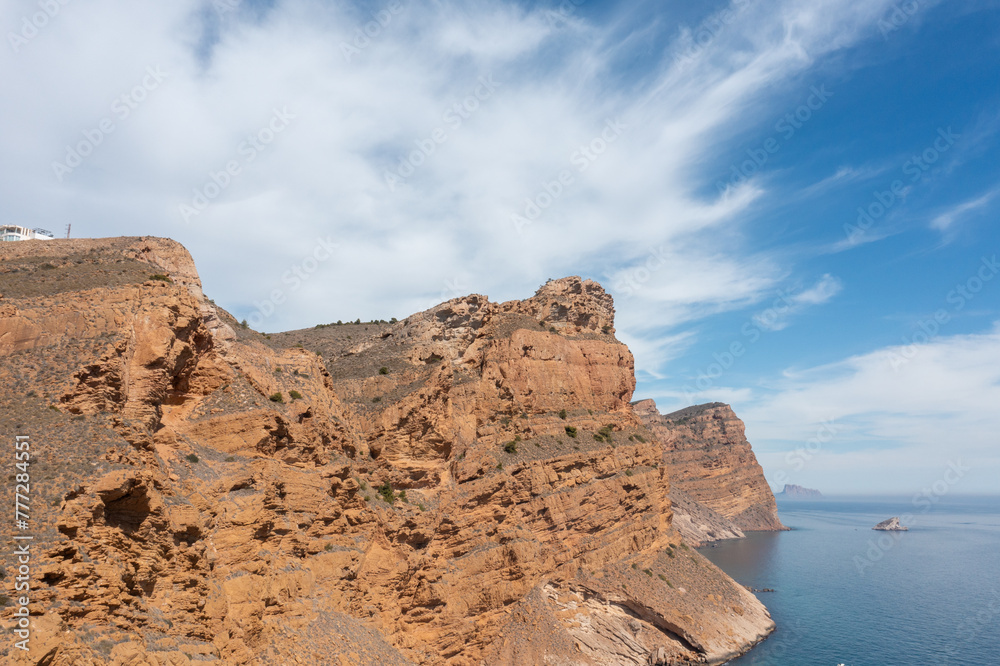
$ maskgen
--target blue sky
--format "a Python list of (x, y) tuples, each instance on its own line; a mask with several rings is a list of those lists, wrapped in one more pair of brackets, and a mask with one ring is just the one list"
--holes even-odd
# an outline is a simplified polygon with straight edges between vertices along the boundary
[(71, 222), (75, 236), (156, 235), (176, 238), (193, 251), (209, 296), (262, 331), (286, 330), (340, 319), (401, 317), (471, 291), (499, 300), (525, 297), (547, 278), (575, 274), (599, 280), (616, 297), (619, 336), (637, 356), (638, 398), (653, 397), (664, 412), (696, 402), (725, 401), (737, 409), (771, 484), (798, 483), (833, 493), (917, 493), (944, 478), (955, 461), (971, 468), (947, 492), (1000, 493), (1000, 279), (995, 280), (1000, 202), (1000, 1), (735, 0), (729, 3), (596, 2), (365, 2), (182, 0), (162, 6), (101, 0), (47, 4), (18, 0), (0, 9), (6, 44), (0, 59), (6, 92), (0, 98), (0, 215), (4, 221), (61, 230)]

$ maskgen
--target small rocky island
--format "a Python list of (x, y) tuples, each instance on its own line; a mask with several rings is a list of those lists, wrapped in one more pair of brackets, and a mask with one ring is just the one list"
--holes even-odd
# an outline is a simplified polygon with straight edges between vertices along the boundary
[(873, 530), (886, 531), (908, 531), (908, 527), (901, 525), (898, 517), (893, 517), (881, 522), (872, 528)]
[(823, 495), (817, 490), (806, 488), (798, 485), (790, 484), (786, 484), (782, 492), (777, 494), (775, 498), (786, 499), (822, 499)]

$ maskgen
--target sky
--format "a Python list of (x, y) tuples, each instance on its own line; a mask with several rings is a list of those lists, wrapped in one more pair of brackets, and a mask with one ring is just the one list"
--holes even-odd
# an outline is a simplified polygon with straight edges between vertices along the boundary
[(0, 220), (79, 237), (150, 235), (174, 238), (192, 251), (209, 297), (257, 330), (273, 332), (340, 320), (400, 318), (470, 292), (498, 301), (529, 297), (545, 280), (574, 274), (599, 281), (616, 299), (618, 337), (635, 353), (638, 398), (654, 398), (662, 412), (717, 400), (734, 406), (772, 486), (794, 483), (832, 494), (871, 493), (926, 495), (1000, 493), (1000, 159), (1000, 0), (734, 0), (730, 2), (460, 1), (179, 0), (163, 3), (92, 0), (11, 0), (1, 5)]

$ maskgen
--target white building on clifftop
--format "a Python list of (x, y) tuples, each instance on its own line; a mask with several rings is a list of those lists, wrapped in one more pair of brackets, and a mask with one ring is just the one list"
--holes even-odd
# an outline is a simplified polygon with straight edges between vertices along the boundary
[(48, 230), (37, 228), (32, 229), (16, 225), (0, 225), (0, 241), (18, 241), (35, 239), (42, 240), (49, 240), (54, 239), (54, 234)]

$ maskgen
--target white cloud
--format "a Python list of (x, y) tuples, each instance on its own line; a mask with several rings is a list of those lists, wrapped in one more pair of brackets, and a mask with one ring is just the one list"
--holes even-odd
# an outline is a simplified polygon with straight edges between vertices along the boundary
[[(273, 330), (347, 318), (402, 316), (461, 277), (468, 289), (502, 299), (523, 296), (548, 277), (579, 273), (618, 277), (653, 247), (668, 247), (669, 262), (627, 308), (622, 308), (622, 326), (635, 336), (755, 302), (788, 275), (777, 259), (748, 252), (737, 233), (741, 218), (764, 190), (753, 183), (716, 200), (701, 197), (696, 165), (758, 119), (761, 98), (782, 93), (782, 82), (834, 51), (868, 37), (889, 0), (756, 3), (720, 32), (691, 62), (662, 61), (624, 85), (615, 69), (621, 60), (643, 55), (650, 31), (670, 29), (654, 22), (630, 26), (627, 11), (601, 25), (508, 3), (407, 3), (359, 52), (345, 58), (343, 47), (371, 17), (351, 4), (289, 0), (256, 12), (243, 9), (218, 18), (207, 3), (187, 0), (156, 7), (98, 0), (81, 5), (70, 4), (20, 52), (0, 55), (8, 88), (25, 92), (0, 99), (1, 192), (9, 216), (33, 225), (57, 227), (69, 222), (82, 235), (153, 234), (176, 237), (193, 251), (210, 295), (243, 317), (281, 281), (282, 272), (311, 253), (316, 235), (332, 235), (346, 250), (322, 267), (309, 287), (295, 291), (262, 327)], [(147, 65), (160, 65), (169, 76), (61, 183), (50, 166), (108, 113), (112, 101), (138, 84)], [(205, 210), (184, 225), (177, 210), (229, 162), (244, 160), (239, 148), (248, 135), (261, 131), (276, 107), (295, 114), (293, 123), (247, 163)], [(533, 224), (517, 234), (510, 217), (545, 191), (563, 170), (574, 179)], [(446, 137), (394, 193), (386, 188), (385, 175), (441, 128)], [(591, 142), (604, 152), (583, 171), (573, 154)], [(628, 126), (605, 150), (599, 140), (609, 118)], [(472, 99), (484, 76), (500, 83), (486, 99)], [(0, 13), (3, 25), (19, 24), (18, 6), (8, 3)], [(472, 100), (457, 127), (447, 110)]]
[[(1000, 422), (1000, 325), (981, 335), (940, 336), (927, 344), (884, 348), (832, 364), (798, 371), (790, 370), (749, 401), (738, 405), (739, 413), (747, 423), (749, 436), (770, 467), (769, 474), (779, 470), (792, 471), (787, 454), (806, 447), (824, 424), (831, 424), (833, 433), (801, 471), (839, 483), (841, 490), (906, 491), (910, 480), (946, 467), (950, 461), (960, 460), (977, 467), (963, 486), (964, 492), (996, 492), (1000, 469), (996, 436)], [(856, 469), (865, 479), (852, 482), (844, 472)], [(879, 464), (875, 473), (869, 466)]]
[(948, 230), (956, 221), (967, 213), (983, 208), (990, 203), (1000, 190), (995, 189), (974, 199), (962, 203), (954, 206), (934, 218), (931, 223), (932, 228), (942, 231)]

